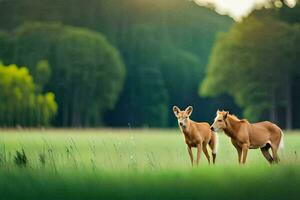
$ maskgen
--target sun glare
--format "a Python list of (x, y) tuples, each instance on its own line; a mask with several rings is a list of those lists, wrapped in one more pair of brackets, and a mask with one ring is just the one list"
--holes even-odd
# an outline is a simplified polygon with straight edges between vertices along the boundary
[[(213, 5), (216, 7), (216, 12), (223, 15), (226, 14), (230, 16), (237, 21), (241, 20), (241, 18), (248, 15), (255, 7), (259, 7), (263, 6), (268, 2), (265, 0), (194, 0), (197, 4), (202, 6)], [(294, 7), (296, 5), (296, 1), (294, 0), (285, 0), (286, 4), (290, 7)], [(282, 6), (280, 1), (276, 1), (278, 2), (275, 2), (275, 6), (280, 7)]]

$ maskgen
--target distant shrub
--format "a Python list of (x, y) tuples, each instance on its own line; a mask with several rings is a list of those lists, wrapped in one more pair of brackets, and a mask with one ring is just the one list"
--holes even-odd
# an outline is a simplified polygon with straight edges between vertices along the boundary
[(14, 157), (14, 163), (18, 166), (22, 167), (26, 167), (28, 163), (28, 160), (25, 152), (23, 148), (21, 152), (17, 150), (16, 153)]
[(46, 158), (45, 153), (41, 153), (40, 155), (39, 153), (39, 160), (42, 166), (44, 167), (46, 163)]
[(6, 66), (0, 63), (0, 125), (5, 126), (15, 126), (19, 127), (26, 126), (34, 126), (39, 125), (44, 126), (48, 126), (55, 115), (57, 111), (58, 107), (56, 102), (54, 93), (49, 92), (42, 94), (36, 89), (37, 85), (35, 84), (31, 75), (27, 67), (18, 67), (17, 65), (13, 64)]

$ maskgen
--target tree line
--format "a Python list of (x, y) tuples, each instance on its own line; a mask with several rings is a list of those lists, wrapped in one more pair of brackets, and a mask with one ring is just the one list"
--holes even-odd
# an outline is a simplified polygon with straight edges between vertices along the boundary
[[(217, 107), (219, 102), (227, 102), (232, 107), (236, 107), (231, 98), (225, 96), (214, 99), (202, 98), (197, 95), (199, 81), (203, 78), (205, 68), (214, 37), (220, 31), (226, 31), (233, 22), (229, 17), (216, 14), (213, 10), (198, 6), (193, 1), (170, 0), (151, 1), (147, 0), (93, 0), (88, 3), (82, 0), (51, 1), (45, 0), (2, 0), (0, 8), (1, 17), (0, 24), (5, 36), (3, 46), (8, 46), (11, 40), (13, 48), (1, 48), (1, 61), (7, 64), (14, 63), (21, 65), (26, 65), (35, 79), (33, 67), (39, 60), (44, 59), (49, 61), (52, 71), (49, 83), (45, 85), (44, 91), (51, 91), (55, 93), (58, 106), (58, 112), (53, 122), (54, 126), (96, 126), (104, 124), (110, 126), (130, 126), (135, 127), (148, 126), (163, 127), (176, 125), (171, 111), (172, 105), (184, 106), (188, 103), (195, 106), (199, 104), (199, 109), (195, 109), (194, 116), (206, 120), (211, 120), (211, 114)], [(95, 53), (104, 51), (103, 44), (95, 43), (91, 36), (85, 36), (88, 31), (101, 34), (116, 51), (111, 59), (107, 54), (99, 55)]]
[[(296, 55), (293, 49), (289, 49), (285, 44), (295, 46), (297, 39), (296, 25), (299, 21), (299, 5), (292, 9), (285, 7), (256, 11), (241, 22), (235, 22), (227, 16), (218, 15), (213, 9), (198, 6), (195, 2), (186, 0), (128, 0), (124, 1), (114, 0), (92, 0), (88, 2), (81, 0), (1, 0), (0, 5), (0, 59), (5, 65), (14, 64), (27, 67), (39, 93), (51, 92), (55, 94), (55, 101), (58, 106), (57, 114), (52, 116), (51, 124), (55, 126), (91, 126), (168, 127), (177, 125), (171, 110), (173, 105), (184, 107), (192, 104), (195, 108), (192, 116), (199, 121), (212, 121), (216, 108), (227, 109), (238, 115), (243, 115), (253, 120), (264, 118), (288, 122), (279, 115), (282, 109), (293, 113), (293, 127), (299, 124), (300, 117), (294, 116), (297, 109), (296, 105), (285, 110), (287, 103), (283, 81), (291, 80), (293, 87), (297, 84), (296, 67), (297, 59), (282, 59), (286, 56)], [(290, 96), (293, 102), (297, 101), (296, 92), (291, 92)], [(291, 79), (279, 75), (285, 73), (293, 75)], [(48, 63), (48, 69), (41, 67), (46, 63)], [(275, 93), (275, 98), (271, 98), (271, 93)], [(199, 96), (199, 82), (201, 91)], [(269, 77), (263, 80), (263, 76)]]

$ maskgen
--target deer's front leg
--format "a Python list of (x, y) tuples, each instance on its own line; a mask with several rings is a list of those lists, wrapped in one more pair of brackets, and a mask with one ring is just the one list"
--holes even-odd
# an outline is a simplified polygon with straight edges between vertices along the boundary
[(242, 147), (242, 164), (245, 164), (247, 158), (248, 148), (249, 150), (249, 145), (248, 144), (244, 144)]
[(242, 164), (242, 149), (240, 147), (236, 147), (238, 155), (238, 160), (239, 164)]
[(202, 147), (202, 143), (199, 143), (197, 147), (197, 166), (199, 164), (200, 158)]
[(190, 158), (192, 166), (193, 166), (193, 155), (192, 150), (190, 146), (187, 146), (188, 151)]
[(232, 144), (233, 144), (237, 151), (238, 155), (238, 163), (241, 164), (242, 164), (242, 149), (237, 143), (235, 140), (231, 139)]

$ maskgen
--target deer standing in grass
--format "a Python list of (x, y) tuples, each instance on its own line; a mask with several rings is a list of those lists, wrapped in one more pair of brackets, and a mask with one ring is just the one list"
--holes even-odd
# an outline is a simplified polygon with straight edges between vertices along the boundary
[[(266, 121), (255, 123), (250, 123), (244, 119), (239, 119), (235, 116), (230, 114), (226, 111), (219, 111), (218, 109), (213, 125), (212, 123), (211, 130), (216, 131), (223, 130), (226, 135), (230, 137), (233, 145), (236, 149), (238, 154), (238, 160), (240, 164), (244, 164), (246, 161), (248, 149), (253, 149), (260, 148), (262, 153), (265, 158), (270, 164), (279, 162), (279, 158), (277, 152), (279, 148), (283, 148), (283, 133), (281, 129), (276, 125), (268, 121)], [(270, 147), (272, 151), (272, 157), (269, 152), (269, 151)]]
[(181, 111), (177, 106), (173, 106), (173, 111), (178, 120), (178, 124), (182, 133), (183, 133), (185, 140), (192, 165), (194, 164), (194, 160), (193, 156), (192, 147), (198, 148), (197, 149), (197, 156), (196, 163), (198, 166), (202, 149), (204, 153), (209, 163), (210, 163), (210, 156), (207, 149), (207, 144), (211, 148), (212, 152), (213, 163), (215, 163), (218, 142), (217, 139), (218, 139), (216, 133), (210, 130), (210, 126), (208, 123), (204, 122), (200, 123), (194, 121), (189, 118), (193, 110), (192, 106), (187, 107), (184, 111)]

